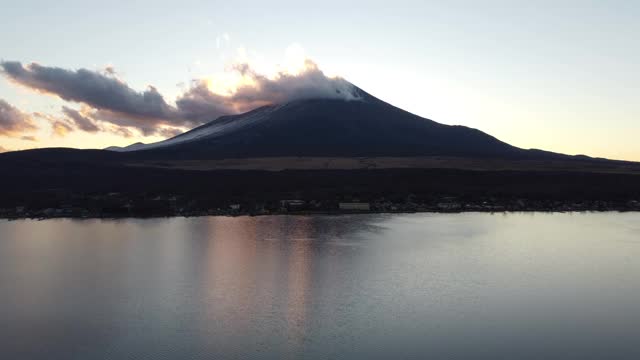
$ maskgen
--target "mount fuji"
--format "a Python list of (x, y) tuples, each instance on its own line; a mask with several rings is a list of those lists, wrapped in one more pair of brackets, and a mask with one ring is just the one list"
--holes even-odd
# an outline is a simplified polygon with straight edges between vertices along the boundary
[(396, 157), (441, 156), (512, 159), (538, 159), (561, 158), (566, 156), (538, 150), (525, 150), (512, 146), (476, 129), (460, 126), (445, 125), (418, 116), (393, 106), (355, 87), (357, 94), (356, 100), (330, 99), (310, 99), (293, 101), (285, 104), (264, 106), (243, 114), (224, 116), (172, 138), (160, 142), (148, 144), (137, 143), (124, 148), (112, 147), (106, 149), (122, 153), (124, 157), (134, 159), (184, 159), (194, 160), (238, 158), (287, 157)]

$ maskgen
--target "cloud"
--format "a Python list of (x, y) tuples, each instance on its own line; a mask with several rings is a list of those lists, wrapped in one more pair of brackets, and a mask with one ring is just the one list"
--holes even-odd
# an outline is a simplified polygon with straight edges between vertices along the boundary
[(97, 125), (95, 120), (85, 114), (83, 114), (77, 110), (64, 106), (62, 107), (62, 112), (75, 124), (77, 128), (86, 132), (95, 133), (101, 130)]
[(230, 41), (230, 35), (227, 33), (223, 33), (223, 34), (216, 36), (216, 48), (219, 49), (224, 45), (228, 44)]
[(18, 136), (25, 132), (35, 131), (37, 128), (30, 115), (24, 113), (4, 100), (0, 98), (0, 135), (5, 136)]
[(273, 104), (284, 103), (298, 100), (319, 98), (326, 99), (359, 100), (360, 96), (357, 90), (352, 84), (341, 78), (328, 78), (313, 61), (305, 58), (303, 69), (298, 73), (293, 74), (286, 72), (280, 72), (272, 79), (258, 73), (247, 64), (240, 64), (235, 66), (235, 70), (252, 80), (251, 84), (240, 87), (233, 95), (233, 99), (237, 106), (246, 108), (260, 102)]
[(357, 88), (342, 78), (332, 78), (325, 75), (313, 61), (303, 57), (293, 68), (281, 70), (270, 76), (262, 74), (246, 62), (238, 62), (227, 67), (226, 77), (218, 77), (194, 79), (189, 88), (176, 98), (175, 104), (168, 103), (160, 92), (152, 86), (141, 92), (133, 89), (118, 76), (112, 65), (99, 72), (85, 69), (72, 70), (56, 67), (50, 67), (32, 63), (26, 66), (19, 62), (0, 62), (0, 69), (11, 81), (40, 92), (55, 95), (65, 100), (83, 104), (80, 111), (63, 105), (62, 112), (67, 119), (49, 119), (57, 135), (62, 136), (76, 129), (91, 133), (106, 131), (130, 138), (136, 130), (147, 136), (155, 135), (166, 137), (213, 120), (220, 116), (245, 112), (264, 105), (285, 103), (298, 100), (318, 98), (352, 100), (359, 100), (359, 93)]
[(1, 146), (0, 147), (0, 153), (6, 152), (11, 151)]
[(68, 123), (67, 122), (58, 120), (51, 123), (54, 135), (62, 137), (66, 136), (69, 133), (74, 131), (73, 127)]
[(104, 68), (104, 73), (108, 75), (115, 76), (117, 75), (115, 68), (111, 65), (109, 65)]
[(259, 73), (246, 63), (233, 64), (229, 70), (236, 73), (239, 85), (222, 95), (214, 91), (217, 79), (203, 79), (194, 81), (190, 89), (176, 100), (177, 109), (183, 116), (200, 122), (212, 119), (221, 115), (245, 112), (261, 106), (272, 104), (281, 104), (293, 101), (316, 98), (329, 99), (356, 100), (360, 99), (360, 95), (356, 87), (342, 78), (331, 78), (326, 76), (313, 61), (306, 59), (301, 70), (296, 73), (281, 71), (271, 78)]
[(121, 136), (125, 138), (131, 138), (135, 136), (135, 135), (129, 128), (123, 127), (115, 127), (110, 131), (113, 133), (119, 136)]
[(168, 128), (162, 128), (158, 130), (159, 134), (164, 137), (167, 138), (175, 137), (176, 136), (183, 133), (184, 131), (178, 128), (172, 128), (166, 127)]
[(33, 116), (38, 118), (49, 124), (51, 126), (51, 130), (54, 136), (63, 137), (67, 136), (68, 134), (77, 130), (77, 127), (72, 119), (69, 119), (68, 117), (38, 112), (34, 112)]
[(2, 62), (0, 65), (5, 75), (12, 81), (40, 92), (54, 94), (65, 100), (85, 104), (100, 111), (109, 112), (112, 118), (118, 117), (121, 121), (120, 125), (126, 126), (152, 128), (159, 125), (192, 126), (192, 121), (183, 118), (177, 113), (175, 108), (169, 105), (155, 87), (149, 86), (145, 91), (139, 92), (131, 88), (123, 81), (115, 77), (113, 68), (108, 68), (105, 73), (101, 73), (85, 69), (71, 70), (55, 67), (47, 67), (34, 63), (24, 66), (19, 62)]
[(212, 120), (220, 116), (225, 115), (238, 113), (238, 111), (234, 106), (233, 100), (228, 97), (222, 96), (214, 93), (209, 89), (206, 81), (202, 80), (195, 80), (189, 90), (187, 91), (176, 100), (176, 105), (182, 115), (196, 121), (202, 123)]
[(23, 136), (19, 139), (26, 141), (37, 141), (37, 139), (33, 136), (25, 136), (27, 135)]

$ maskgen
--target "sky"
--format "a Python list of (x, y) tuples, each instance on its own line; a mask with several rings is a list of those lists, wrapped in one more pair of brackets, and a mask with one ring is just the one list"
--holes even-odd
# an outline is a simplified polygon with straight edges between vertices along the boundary
[(161, 140), (224, 114), (244, 111), (259, 105), (328, 93), (350, 82), (381, 99), (416, 114), (446, 124), (459, 124), (479, 129), (513, 145), (566, 153), (640, 161), (640, 1), (516, 1), (453, 0), (449, 1), (326, 1), (310, 3), (295, 1), (118, 1), (98, 2), (25, 0), (1, 7), (0, 18), (0, 151), (55, 146), (93, 148)]

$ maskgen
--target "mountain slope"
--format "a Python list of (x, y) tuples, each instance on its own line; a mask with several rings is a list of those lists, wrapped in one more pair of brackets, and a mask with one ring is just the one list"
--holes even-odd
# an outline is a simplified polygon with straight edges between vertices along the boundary
[[(71, 203), (81, 207), (113, 208), (113, 193), (121, 198), (124, 205), (137, 201), (148, 208), (150, 199), (170, 195), (182, 198), (185, 203), (207, 210), (238, 203), (271, 202), (289, 198), (319, 199), (331, 204), (347, 199), (405, 199), (411, 194), (435, 202), (441, 196), (459, 196), (483, 201), (494, 198), (510, 199), (517, 198), (571, 201), (579, 203), (588, 199), (626, 202), (640, 197), (640, 164), (519, 149), (477, 130), (461, 126), (447, 126), (403, 111), (362, 92), (361, 101), (314, 99), (258, 108), (245, 114), (222, 117), (171, 139), (152, 144), (139, 144), (108, 150), (86, 150), (62, 148), (37, 149), (0, 154), (0, 167), (4, 171), (0, 181), (0, 208), (22, 206), (40, 210)], [(599, 201), (589, 208), (604, 209)]]
[(462, 126), (443, 125), (397, 108), (361, 91), (362, 99), (354, 101), (327, 99), (300, 100), (283, 105), (265, 106), (244, 114), (222, 117), (202, 126), (163, 142), (135, 146), (129, 153), (129, 157), (137, 159), (207, 159), (292, 156), (372, 157), (377, 156), (441, 156), (506, 158), (513, 159), (558, 157), (562, 155), (538, 151), (527, 151), (512, 146), (478, 130)]

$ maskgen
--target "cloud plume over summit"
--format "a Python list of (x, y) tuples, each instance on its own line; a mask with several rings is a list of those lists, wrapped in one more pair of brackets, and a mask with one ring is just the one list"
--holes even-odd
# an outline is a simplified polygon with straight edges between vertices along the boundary
[[(244, 112), (260, 106), (313, 98), (326, 98), (350, 100), (358, 99), (357, 89), (344, 79), (327, 77), (312, 60), (305, 59), (302, 67), (295, 72), (280, 71), (271, 76), (261, 74), (245, 62), (229, 65), (228, 72), (233, 73), (236, 83), (228, 84), (215, 77), (192, 80), (191, 86), (171, 103), (153, 86), (138, 92), (118, 77), (111, 66), (108, 71), (96, 71), (85, 69), (74, 70), (45, 66), (35, 63), (24, 65), (20, 62), (8, 61), (0, 62), (0, 70), (11, 81), (39, 92), (57, 96), (63, 100), (82, 104), (86, 111), (79, 112), (66, 106), (61, 110), (69, 120), (70, 128), (91, 132), (99, 131), (101, 122), (120, 128), (119, 132), (126, 133), (132, 128), (146, 135), (168, 136), (213, 120), (220, 116)], [(218, 91), (226, 85), (228, 91)]]
[(233, 96), (235, 102), (242, 106), (250, 107), (255, 103), (284, 103), (297, 100), (316, 98), (355, 100), (359, 98), (356, 88), (352, 84), (341, 78), (328, 78), (313, 61), (305, 59), (303, 70), (296, 74), (292, 74), (285, 72), (279, 72), (273, 79), (258, 73), (247, 64), (242, 64), (235, 66), (236, 71), (252, 80), (253, 84), (239, 88)]
[(229, 71), (237, 74), (238, 82), (231, 91), (221, 94), (211, 89), (217, 87), (217, 78), (195, 80), (190, 88), (176, 100), (178, 110), (187, 118), (207, 121), (221, 115), (233, 114), (245, 112), (261, 106), (273, 104), (280, 104), (302, 99), (321, 98), (355, 100), (359, 98), (357, 88), (344, 79), (327, 77), (318, 67), (315, 63), (307, 59), (302, 70), (295, 74), (281, 71), (271, 77), (261, 74), (246, 63), (238, 63), (230, 67)]

